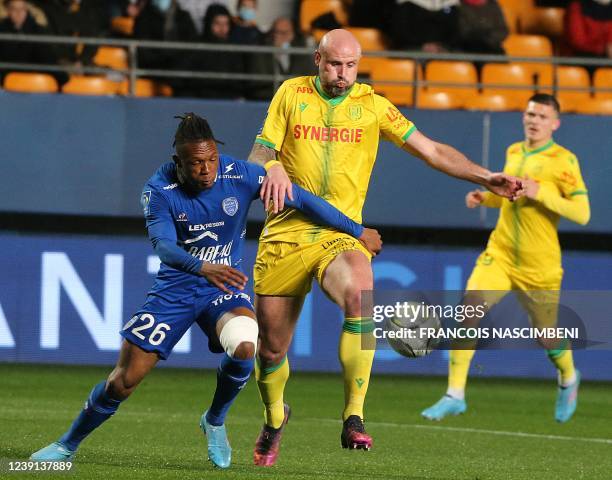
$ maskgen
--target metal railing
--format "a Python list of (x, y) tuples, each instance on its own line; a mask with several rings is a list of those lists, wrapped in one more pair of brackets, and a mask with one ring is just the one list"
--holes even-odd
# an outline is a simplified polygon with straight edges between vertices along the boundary
[[(256, 82), (270, 82), (275, 90), (285, 80), (295, 75), (282, 75), (275, 61), (274, 72), (270, 74), (212, 72), (203, 70), (167, 70), (145, 69), (138, 67), (138, 49), (154, 49), (188, 51), (212, 51), (222, 53), (283, 54), (313, 56), (313, 48), (295, 47), (286, 48), (270, 46), (254, 46), (227, 44), (215, 44), (84, 37), (70, 37), (42, 35), (0, 34), (0, 42), (12, 41), (35, 43), (110, 46), (126, 48), (128, 55), (128, 69), (116, 69), (98, 66), (80, 66), (68, 65), (12, 63), (0, 61), (0, 69), (7, 70), (78, 73), (104, 75), (122, 75), (129, 80), (129, 94), (134, 95), (137, 77), (205, 79)], [(431, 54), (418, 51), (391, 51), (364, 51), (362, 56), (376, 58), (409, 59), (421, 64), (430, 60), (463, 61), (482, 63), (528, 63), (549, 65), (553, 67), (559, 65), (597, 67), (612, 67), (612, 59), (565, 57), (521, 57), (485, 54), (445, 53)], [(382, 80), (379, 84), (420, 87), (471, 88), (498, 88), (524, 90), (551, 89), (555, 91), (594, 91), (593, 87), (559, 87), (553, 74), (553, 84), (532, 86), (510, 84), (433, 82), (420, 79), (418, 75), (418, 68), (414, 68), (413, 78), (404, 80)], [(419, 88), (414, 88), (413, 105), (416, 103)], [(612, 88), (601, 88), (596, 91), (611, 92)]]

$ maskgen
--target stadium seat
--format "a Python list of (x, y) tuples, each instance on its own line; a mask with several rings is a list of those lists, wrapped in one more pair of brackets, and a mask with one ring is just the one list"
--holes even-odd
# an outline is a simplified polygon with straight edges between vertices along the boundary
[(593, 78), (593, 86), (595, 87), (595, 91), (594, 98), (600, 100), (608, 99), (612, 99), (612, 90), (605, 92), (601, 91), (597, 91), (598, 88), (603, 88), (612, 89), (612, 68), (599, 68), (595, 70)]
[(125, 36), (132, 36), (133, 32), (134, 24), (134, 18), (127, 16), (119, 16), (111, 19), (111, 30), (117, 33), (121, 34)]
[(612, 97), (607, 99), (589, 99), (588, 101), (582, 102), (576, 106), (576, 112), (581, 114), (604, 115), (612, 115)]
[[(390, 44), (389, 40), (384, 33), (377, 29), (373, 28), (348, 27), (347, 30), (353, 33), (360, 43), (363, 52), (372, 51), (382, 51), (387, 49)], [(362, 74), (370, 75), (374, 64), (380, 57), (374, 57), (362, 56), (359, 66), (359, 73)]]
[[(533, 35), (511, 34), (504, 40), (503, 45), (505, 52), (508, 56), (523, 57), (551, 57), (553, 53), (552, 44), (548, 38), (540, 35)], [(519, 63), (528, 69), (531, 75), (543, 75), (552, 68), (546, 59), (542, 63), (520, 62), (513, 63)]]
[[(140, 78), (136, 80), (135, 91), (135, 97), (151, 97), (158, 96), (169, 97), (173, 95), (172, 89), (169, 85), (148, 79)], [(124, 80), (120, 85), (118, 91), (122, 95), (129, 95), (129, 84), (128, 80)]]
[(58, 84), (54, 77), (46, 73), (24, 72), (9, 72), (4, 79), (4, 89), (8, 91), (30, 93), (54, 93), (58, 91)]
[(309, 33), (313, 30), (311, 24), (312, 21), (321, 15), (332, 11), (335, 17), (341, 25), (348, 25), (348, 17), (341, 0), (302, 0), (300, 7), (300, 28), (303, 33)]
[(431, 93), (442, 92), (450, 93), (455, 98), (460, 98), (469, 95), (473, 95), (477, 93), (478, 74), (475, 67), (471, 62), (453, 61), (429, 61), (425, 67), (425, 79), (427, 82), (450, 83), (454, 83), (464, 85), (469, 85), (469, 87), (463, 87), (457, 88), (450, 86), (426, 86), (427, 91)]
[(67, 83), (62, 87), (62, 92), (66, 94), (81, 95), (113, 95), (117, 93), (117, 83), (110, 80), (103, 76), (90, 76), (72, 75)]
[[(413, 60), (378, 59), (373, 64), (371, 75), (372, 84), (376, 91), (384, 96), (396, 105), (409, 106), (413, 105), (413, 94), (414, 88), (412, 84), (415, 79), (415, 71), (417, 76), (417, 80), (421, 78), (420, 70)], [(411, 82), (411, 85), (390, 84), (389, 81), (394, 82)]]
[(516, 33), (521, 31), (520, 26), (520, 19), (522, 12), (528, 12), (534, 9), (534, 5), (533, 0), (497, 0), (504, 14), (508, 28), (510, 33)]
[(521, 13), (520, 15), (521, 33), (540, 35), (556, 39), (562, 37), (564, 30), (564, 25), (565, 9), (558, 7), (536, 7), (531, 12)]
[[(557, 99), (558, 99), (563, 111), (576, 111), (580, 104), (590, 100), (590, 80), (588, 72), (584, 67), (572, 66), (559, 66), (555, 68), (556, 79), (553, 83), (553, 76), (546, 74), (542, 79), (541, 85), (544, 87), (538, 90), (549, 92), (555, 91)], [(570, 87), (574, 88), (579, 87), (586, 89), (582, 91), (563, 90), (563, 87)], [(549, 88), (552, 84), (556, 87), (553, 91)]]
[[(528, 99), (533, 93), (533, 84), (532, 77), (527, 69), (521, 64), (512, 63), (510, 64), (485, 64), (481, 74), (483, 87), (482, 92), (485, 95), (499, 95), (507, 97), (507, 103), (511, 108), (522, 109)], [(516, 86), (522, 86), (525, 88), (520, 89), (505, 88), (502, 86), (486, 86), (493, 84)], [(497, 103), (497, 99), (493, 103)]]
[(520, 106), (509, 97), (497, 94), (488, 94), (483, 94), (469, 95), (463, 99), (464, 108), (471, 110), (498, 111), (502, 111), (521, 110)]
[(440, 91), (434, 92), (422, 90), (418, 90), (417, 103), (417, 108), (442, 110), (457, 109), (463, 107), (463, 100), (464, 96), (458, 94), (452, 91)]
[(126, 50), (120, 47), (100, 46), (98, 49), (93, 61), (96, 66), (107, 67), (118, 70), (126, 70), (128, 67), (128, 58)]

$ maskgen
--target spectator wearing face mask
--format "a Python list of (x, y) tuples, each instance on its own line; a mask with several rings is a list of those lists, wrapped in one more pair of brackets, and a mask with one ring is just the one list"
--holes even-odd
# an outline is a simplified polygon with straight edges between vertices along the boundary
[(233, 18), (234, 26), (232, 33), (231, 39), (233, 43), (247, 45), (255, 45), (261, 43), (263, 35), (258, 26), (256, 21), (257, 13), (257, 4), (256, 0), (239, 0), (237, 6), (238, 15)]
[(224, 6), (229, 9), (234, 4), (234, 0), (177, 0), (180, 7), (189, 13), (196, 28), (198, 35), (203, 35), (204, 17), (208, 8), (212, 4), (219, 4)]

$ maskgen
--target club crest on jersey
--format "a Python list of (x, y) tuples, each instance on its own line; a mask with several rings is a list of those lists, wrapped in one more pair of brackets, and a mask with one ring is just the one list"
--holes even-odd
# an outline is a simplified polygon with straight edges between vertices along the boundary
[(148, 215), (149, 213), (149, 207), (151, 196), (151, 191), (144, 191), (142, 194), (141, 201), (141, 205), (143, 209), (144, 215)]
[(222, 202), (222, 206), (223, 210), (226, 214), (230, 216), (234, 216), (238, 210), (239, 205), (238, 200), (234, 197), (227, 197), (229, 198), (225, 198)]
[(184, 212), (183, 212), (179, 214), (176, 220), (182, 222), (187, 222), (188, 220), (187, 214)]
[(362, 115), (362, 106), (360, 105), (349, 105), (348, 108), (348, 114), (351, 119), (351, 120), (355, 121), (361, 119)]

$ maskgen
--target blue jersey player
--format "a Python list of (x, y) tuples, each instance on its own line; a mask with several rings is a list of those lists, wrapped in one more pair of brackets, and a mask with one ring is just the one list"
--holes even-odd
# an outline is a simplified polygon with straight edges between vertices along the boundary
[[(81, 442), (96, 428), (109, 419), (160, 359), (166, 359), (175, 345), (194, 322), (208, 335), (210, 351), (224, 353), (217, 372), (217, 386), (210, 406), (202, 415), (200, 425), (207, 438), (209, 459), (218, 467), (227, 468), (231, 461), (231, 449), (227, 438), (224, 421), (229, 408), (253, 370), (258, 328), (249, 296), (242, 293), (248, 279), (242, 271), (242, 250), (248, 207), (257, 197), (266, 171), (262, 167), (219, 154), (214, 136), (206, 120), (190, 112), (183, 117), (175, 135), (174, 163), (163, 164), (145, 186), (141, 200), (151, 241), (162, 262), (158, 275), (143, 307), (126, 323), (121, 332), (124, 338), (116, 366), (107, 379), (94, 386), (83, 409), (70, 428), (59, 440), (32, 454), (31, 459), (41, 461), (67, 461), (72, 458)], [(299, 209), (319, 223), (334, 227), (359, 239), (375, 255), (382, 245), (377, 231), (362, 227), (321, 199), (294, 185), (294, 201), (285, 204)]]

